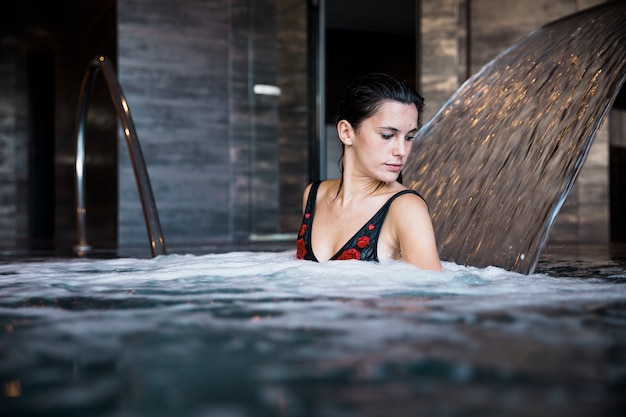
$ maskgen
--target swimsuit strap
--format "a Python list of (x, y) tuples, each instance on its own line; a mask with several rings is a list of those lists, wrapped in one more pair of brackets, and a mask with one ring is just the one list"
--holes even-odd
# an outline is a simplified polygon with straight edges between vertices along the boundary
[(361, 229), (360, 228), (332, 258), (332, 260), (349, 259), (356, 259), (368, 261), (378, 261), (377, 247), (380, 233), (390, 207), (394, 200), (404, 194), (414, 194), (422, 198), (420, 194), (413, 190), (402, 190), (389, 198), (386, 202)]
[[(420, 194), (413, 190), (403, 190), (391, 196), (363, 227), (358, 230), (330, 260), (355, 259), (370, 261), (378, 261), (377, 249), (379, 236), (390, 207), (393, 201), (400, 196), (406, 194), (411, 193), (423, 198)], [(311, 232), (316, 203), (318, 189), (322, 181), (316, 181), (311, 186), (307, 200), (300, 230), (296, 242), (298, 258), (307, 260), (318, 261), (313, 252), (311, 241)]]
[(304, 212), (301, 226), (296, 243), (297, 245), (297, 257), (300, 259), (312, 260), (317, 262), (317, 259), (313, 253), (311, 243), (311, 225), (312, 225), (316, 202), (317, 192), (322, 181), (318, 180), (311, 185)]
[(312, 218), (315, 209), (316, 203), (317, 194), (319, 187), (322, 182), (323, 181), (319, 180), (313, 183), (310, 189), (308, 197), (306, 206), (305, 213), (310, 213)]

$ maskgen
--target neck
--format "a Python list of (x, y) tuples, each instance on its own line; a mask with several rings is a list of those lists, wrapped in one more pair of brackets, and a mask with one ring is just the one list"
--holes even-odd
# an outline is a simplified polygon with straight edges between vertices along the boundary
[(380, 189), (387, 186), (387, 183), (369, 178), (352, 178), (342, 175), (341, 179), (339, 180), (336, 198), (346, 201), (351, 200), (357, 197), (365, 197), (373, 194)]

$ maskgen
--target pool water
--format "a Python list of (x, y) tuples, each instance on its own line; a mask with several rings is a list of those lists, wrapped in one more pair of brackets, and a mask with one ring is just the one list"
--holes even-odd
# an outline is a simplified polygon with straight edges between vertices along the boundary
[(0, 416), (8, 416), (406, 416), (626, 416), (626, 263), (615, 261), (592, 264), (559, 263), (556, 259), (541, 263), (536, 274), (526, 276), (492, 267), (478, 269), (444, 262), (444, 273), (422, 271), (401, 262), (379, 264), (340, 260), (321, 264), (296, 260), (294, 251), (276, 252), (238, 252), (202, 255), (165, 255), (154, 259), (60, 260), (0, 264)]

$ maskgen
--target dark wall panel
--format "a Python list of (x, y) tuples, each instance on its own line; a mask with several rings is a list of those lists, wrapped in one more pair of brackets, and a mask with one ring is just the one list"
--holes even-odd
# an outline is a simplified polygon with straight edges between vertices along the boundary
[[(228, 240), (232, 238), (232, 195), (230, 187), (232, 176), (231, 152), (232, 148), (230, 124), (232, 104), (231, 57), (231, 14), (235, 7), (226, 0), (218, 0), (209, 2), (150, 0), (119, 1), (119, 73), (134, 119), (150, 175), (165, 239), (173, 245), (200, 243), (211, 240)], [(120, 244), (125, 245), (140, 245), (147, 241), (145, 228), (130, 161), (125, 149), (120, 148)]]
[[(96, 0), (88, 2), (77, 0), (60, 0), (56, 2), (41, 0), (25, 0), (18, 2), (3, 2), (0, 8), (0, 68), (5, 71), (0, 92), (0, 101), (3, 105), (3, 140), (11, 160), (0, 160), (6, 188), (2, 198), (10, 203), (0, 203), (8, 227), (2, 229), (0, 237), (12, 239), (11, 246), (28, 248), (34, 245), (39, 249), (54, 249), (70, 252), (75, 240), (74, 146), (75, 113), (81, 79), (90, 59), (99, 54), (116, 57), (116, 23), (115, 0)], [(102, 246), (113, 246), (117, 239), (115, 225), (117, 221), (117, 160), (115, 144), (117, 127), (108, 96), (95, 91), (90, 114), (89, 139), (89, 176), (95, 180), (112, 179), (91, 186), (95, 191), (87, 195), (91, 236)]]
[[(299, 203), (292, 197), (281, 200), (282, 184), (295, 183), (288, 165), (281, 166), (281, 155), (292, 155), (293, 142), (306, 150), (305, 124), (300, 120), (306, 120), (306, 93), (292, 93), (291, 89), (305, 91), (306, 61), (298, 62), (306, 55), (306, 3), (289, 0), (216, 0), (212, 2), (151, 0), (119, 1), (119, 73), (136, 125), (150, 174), (165, 238), (172, 248), (206, 243), (247, 241), (252, 234), (273, 234), (281, 231), (281, 201), (286, 201), (293, 205), (286, 212), (299, 211)], [(131, 246), (142, 245), (147, 239), (129, 159), (120, 148), (120, 244)], [(254, 94), (254, 85), (261, 84), (281, 86), (283, 81), (289, 91), (286, 96)], [(285, 17), (280, 11), (301, 23), (287, 31), (278, 22)], [(282, 111), (289, 116), (281, 127), (285, 133), (294, 125), (296, 134), (279, 140), (279, 126), (283, 119)], [(295, 175), (302, 179), (306, 177), (306, 166), (299, 166)], [(280, 67), (281, 59), (291, 59), (288, 65)], [(302, 76), (280, 76), (285, 72), (292, 75), (297, 70)], [(303, 189), (306, 182), (300, 181), (297, 188)], [(299, 45), (295, 50), (291, 46), (292, 41)], [(282, 146), (289, 150), (281, 154)]]

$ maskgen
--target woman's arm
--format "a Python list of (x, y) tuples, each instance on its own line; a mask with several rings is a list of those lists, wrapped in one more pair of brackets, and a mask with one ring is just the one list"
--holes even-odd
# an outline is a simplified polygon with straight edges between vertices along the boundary
[(397, 198), (391, 206), (386, 221), (391, 221), (397, 240), (399, 246), (402, 259), (407, 262), (413, 264), (422, 269), (441, 271), (442, 267), (438, 253), (434, 231), (427, 204), (423, 199), (416, 195), (412, 194), (407, 194)]

